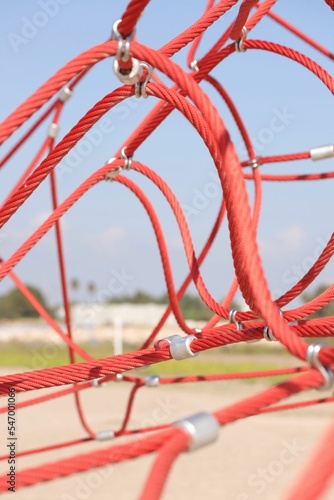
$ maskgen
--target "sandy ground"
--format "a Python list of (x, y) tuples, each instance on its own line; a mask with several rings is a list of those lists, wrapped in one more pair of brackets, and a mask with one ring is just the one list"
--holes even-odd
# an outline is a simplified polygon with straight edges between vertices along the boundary
[[(314, 447), (331, 419), (333, 407), (329, 404), (305, 409), (252, 417), (221, 428), (219, 440), (211, 445), (191, 453), (184, 453), (177, 461), (168, 480), (163, 496), (164, 500), (202, 499), (251, 500), (263, 499), (270, 500), (281, 499), (303, 464), (307, 461)], [(166, 423), (202, 410), (215, 410), (265, 388), (263, 383), (248, 383), (239, 381), (189, 384), (140, 389), (130, 426)], [(85, 500), (106, 499), (128, 500), (138, 498), (154, 456), (150, 456), (94, 470), (19, 490), (15, 494), (5, 493), (2, 498), (20, 500), (71, 500), (76, 499)], [(79, 422), (71, 395), (62, 398), (21, 410), (17, 414), (18, 449), (22, 451), (30, 448), (81, 437), (85, 435)], [(102, 387), (83, 391), (82, 400), (88, 422), (95, 430), (114, 429), (118, 427), (131, 386), (124, 382), (114, 382)], [(17, 464), (18, 470), (110, 445), (108, 441), (91, 443), (20, 458)], [(7, 415), (2, 414), (0, 420), (1, 454), (6, 454), (6, 439)], [(19, 401), (46, 393), (46, 390), (32, 393), (17, 395)], [(1, 461), (1, 473), (7, 472), (8, 465), (6, 461)], [(329, 500), (334, 498), (334, 487), (323, 498)], [(313, 391), (309, 396), (318, 397), (319, 393)]]

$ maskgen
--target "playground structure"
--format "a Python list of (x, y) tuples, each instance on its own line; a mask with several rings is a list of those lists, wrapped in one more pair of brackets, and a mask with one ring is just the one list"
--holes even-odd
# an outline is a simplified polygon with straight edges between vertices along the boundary
[[(331, 338), (334, 334), (333, 317), (308, 318), (334, 300), (334, 284), (307, 303), (294, 308), (287, 308), (317, 277), (329, 262), (334, 251), (334, 235), (329, 239), (316, 261), (300, 280), (276, 300), (272, 298), (263, 269), (257, 242), (257, 227), (261, 211), (262, 182), (302, 181), (307, 182), (334, 178), (334, 171), (300, 174), (262, 174), (261, 166), (301, 160), (319, 160), (334, 157), (334, 145), (322, 146), (305, 151), (258, 157), (237, 107), (222, 85), (211, 73), (216, 66), (236, 52), (265, 51), (276, 57), (285, 57), (301, 65), (333, 93), (334, 79), (316, 62), (293, 49), (271, 42), (251, 38), (252, 31), (267, 15), (333, 61), (334, 54), (273, 13), (275, 1), (235, 0), (208, 1), (203, 15), (196, 23), (158, 50), (143, 45), (135, 37), (135, 29), (145, 8), (149, 9), (149, 0), (132, 0), (120, 20), (114, 23), (111, 39), (82, 53), (64, 66), (7, 118), (0, 126), (0, 140), (2, 144), (46, 104), (45, 109), (0, 162), (1, 168), (45, 120), (51, 121), (47, 138), (6, 199), (0, 211), (1, 228), (18, 210), (24, 210), (25, 203), (43, 181), (51, 179), (53, 212), (13, 254), (1, 263), (1, 279), (8, 275), (43, 318), (60, 336), (69, 349), (70, 363), (65, 366), (1, 376), (1, 395), (6, 396), (39, 389), (61, 387), (57, 392), (16, 404), (16, 410), (73, 393), (86, 436), (82, 440), (54, 443), (45, 448), (19, 451), (22, 455), (42, 452), (47, 449), (71, 447), (87, 440), (114, 440), (109, 447), (96, 445), (96, 451), (17, 471), (15, 487), (20, 488), (155, 452), (157, 456), (140, 497), (152, 500), (160, 497), (171, 467), (179, 454), (209, 444), (219, 437), (219, 428), (237, 420), (263, 413), (334, 401), (332, 396), (295, 403), (280, 403), (290, 396), (315, 388), (328, 390), (333, 387), (334, 349), (318, 342), (306, 343), (305, 338)], [(150, 335), (137, 351), (95, 360), (80, 346), (73, 337), (65, 261), (66, 252), (62, 242), (61, 218), (82, 197), (101, 182), (119, 183), (136, 196), (147, 212), (157, 240), (170, 304)], [(153, 169), (141, 163), (137, 149), (173, 110), (178, 110), (192, 125), (210, 153), (221, 183), (222, 203), (214, 225), (201, 252), (196, 256), (188, 223), (179, 201), (165, 180)], [(288, 379), (246, 399), (212, 413), (203, 411), (167, 425), (136, 429), (127, 429), (135, 397), (142, 386), (271, 376), (288, 375)], [(62, 202), (58, 204), (55, 168), (105, 113), (134, 95), (140, 99), (155, 98), (158, 102), (141, 123), (118, 148), (111, 159), (94, 172)], [(202, 375), (192, 377), (146, 378), (126, 373), (130, 370), (172, 359), (180, 360), (197, 356), (202, 351), (263, 338), (279, 343), (304, 364), (295, 368), (247, 373)], [(14, 268), (51, 228), (55, 228), (65, 316), (65, 329), (42, 307), (14, 272)], [(113, 70), (121, 84), (92, 107), (58, 143), (56, 139), (63, 108), (77, 85), (93, 66), (106, 58), (113, 58)], [(99, 385), (116, 382), (133, 384), (123, 421), (118, 430), (94, 431), (86, 421), (80, 399), (81, 391)], [(169, 205), (179, 228), (190, 272), (179, 289), (175, 289), (170, 258), (161, 222), (151, 201), (131, 177), (132, 171), (144, 176), (158, 188)], [(218, 303), (209, 292), (201, 273), (201, 268), (225, 218), (228, 224), (235, 278), (222, 303)], [(333, 477), (333, 424), (306, 469), (287, 494), (288, 499), (319, 499)], [(179, 301), (192, 281), (203, 302), (212, 310), (212, 319), (200, 329), (191, 329), (181, 314)], [(202, 81), (212, 85), (226, 103), (243, 139), (248, 157), (241, 161), (222, 118), (200, 85)], [(236, 12), (234, 21), (204, 56), (197, 60), (196, 55), (203, 34), (231, 8)], [(180, 333), (161, 340), (156, 338), (171, 312), (176, 319)], [(171, 57), (189, 43), (188, 72), (174, 62)], [(239, 288), (249, 311), (232, 310), (230, 305)], [(251, 209), (246, 182), (253, 182), (255, 195)], [(117, 438), (134, 434), (142, 436), (117, 445)], [(0, 492), (8, 491), (7, 476), (0, 476)], [(174, 82), (171, 88), (162, 82), (159, 72)], [(326, 0), (331, 16), (334, 2)], [(7, 413), (7, 405), (0, 409)]]

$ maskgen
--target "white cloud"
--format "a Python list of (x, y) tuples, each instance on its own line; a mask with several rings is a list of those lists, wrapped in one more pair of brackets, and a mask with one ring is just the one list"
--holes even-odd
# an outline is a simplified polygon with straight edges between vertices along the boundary
[(101, 243), (107, 246), (114, 246), (124, 241), (126, 237), (126, 232), (123, 227), (117, 226), (112, 226), (103, 230), (103, 231), (100, 238)]
[(183, 243), (181, 237), (176, 237), (168, 240), (168, 245), (171, 250), (179, 250), (184, 248)]
[(121, 255), (125, 249), (125, 244), (127, 233), (123, 227), (119, 226), (111, 226), (104, 229), (100, 232), (94, 232), (87, 234), (85, 238), (87, 245), (91, 250), (96, 257), (101, 259), (110, 258)]
[(258, 242), (259, 244), (260, 250), (263, 255), (277, 256), (286, 254), (295, 253), (302, 249), (306, 239), (306, 235), (305, 230), (300, 226), (296, 225), (292, 225), (278, 231), (275, 236), (274, 239), (270, 240), (265, 238), (259, 238)]

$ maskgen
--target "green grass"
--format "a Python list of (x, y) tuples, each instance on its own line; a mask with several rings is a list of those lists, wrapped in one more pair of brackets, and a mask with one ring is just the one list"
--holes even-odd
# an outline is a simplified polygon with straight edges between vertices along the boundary
[[(0, 366), (5, 367), (21, 367), (33, 369), (46, 368), (57, 366), (65, 365), (69, 363), (69, 359), (68, 348), (62, 344), (58, 345), (49, 343), (27, 343), (13, 341), (0, 344)], [(113, 350), (112, 343), (90, 343), (80, 346), (87, 352), (95, 358), (101, 358), (113, 355)], [(84, 361), (81, 357), (77, 356), (75, 361), (80, 362)]]
[(232, 360), (228, 362), (224, 360), (212, 360), (203, 358), (205, 359), (188, 359), (181, 361), (170, 360), (170, 361), (159, 363), (153, 366), (148, 367), (143, 370), (150, 375), (157, 374), (155, 375), (176, 376), (208, 374), (227, 373), (253, 371), (279, 368), (279, 364), (275, 365), (267, 363), (258, 363), (250, 359), (249, 361), (245, 362), (238, 360)]

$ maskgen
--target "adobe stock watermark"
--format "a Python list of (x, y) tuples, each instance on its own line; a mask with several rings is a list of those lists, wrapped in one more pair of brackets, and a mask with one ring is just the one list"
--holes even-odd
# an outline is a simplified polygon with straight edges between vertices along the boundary
[[(56, 174), (58, 182), (63, 182), (65, 178), (81, 165), (84, 159), (89, 157), (103, 142), (106, 138), (108, 136), (115, 131), (116, 127), (115, 120), (108, 117), (103, 117), (97, 124), (88, 131), (85, 135), (68, 154), (56, 168)], [(123, 101), (122, 103), (111, 109), (111, 114), (115, 117), (117, 121), (123, 121), (127, 119), (133, 109), (137, 109), (141, 101), (134, 96)]]
[[(79, 312), (80, 319), (84, 323), (90, 324), (94, 322), (94, 319), (99, 312), (98, 305), (106, 302), (114, 295), (120, 293), (136, 278), (123, 268), (122, 268), (121, 272), (113, 268), (110, 273), (111, 275), (107, 287), (100, 290), (94, 298), (94, 302), (90, 304), (83, 304)], [(52, 361), (56, 359), (63, 344), (52, 340), (47, 340), (49, 341), (39, 348), (34, 348), (32, 351), (32, 369), (37, 370), (47, 368)], [(78, 326), (73, 326), (73, 333), (76, 327)]]
[(112, 476), (113, 472), (113, 466), (111, 465), (106, 466), (108, 467), (98, 468), (92, 471), (84, 478), (75, 478), (75, 485), (71, 493), (63, 493), (60, 497), (61, 500), (87, 500), (91, 497), (93, 493), (97, 491), (106, 480), (110, 480)]
[(292, 265), (291, 267), (282, 274), (282, 279), (283, 283), (290, 284), (294, 284), (302, 278), (315, 263), (323, 251), (327, 244), (328, 240), (318, 237), (316, 240), (316, 244), (311, 254), (311, 255), (305, 257), (301, 262), (302, 263)]
[[(303, 258), (299, 263), (292, 265), (282, 273), (281, 281), (285, 284), (291, 286), (295, 285), (310, 269), (314, 264), (317, 260), (327, 245), (329, 239), (331, 235), (329, 233), (328, 238), (318, 237), (316, 239), (316, 243), (311, 253)], [(275, 288), (272, 292), (273, 299), (275, 300), (282, 296), (284, 292), (281, 289)]]
[[(255, 151), (257, 153), (263, 152), (268, 145), (272, 143), (277, 135), (282, 133), (291, 123), (296, 117), (296, 115), (288, 111), (287, 106), (283, 106), (282, 111), (277, 108), (273, 108), (271, 118), (270, 118), (267, 126), (261, 128), (255, 136), (251, 136), (251, 140)], [(241, 143), (236, 150), (241, 153), (245, 153), (246, 151), (244, 144), (245, 143)]]
[(145, 417), (141, 420), (140, 427), (143, 428), (153, 427), (164, 424), (171, 421), (173, 416), (178, 409), (180, 405), (169, 395), (165, 395), (167, 396), (157, 398), (154, 400), (155, 406), (150, 415)]
[[(282, 133), (286, 128), (297, 116), (287, 109), (287, 106), (283, 106), (282, 111), (275, 107), (272, 111), (273, 114), (270, 119), (267, 126), (261, 128), (255, 137), (251, 137), (252, 142), (256, 153), (263, 152), (268, 145), (274, 141), (276, 135)], [(181, 203), (185, 215), (188, 220), (192, 217), (199, 214), (208, 207), (212, 199), (214, 199), (218, 196), (222, 196), (221, 184), (216, 173), (211, 172), (208, 177), (212, 178), (200, 188), (194, 187), (192, 190), (191, 200), (189, 204)], [(237, 149), (238, 153), (241, 154), (246, 153), (244, 144), (240, 144)]]
[(261, 498), (265, 498), (263, 496), (267, 488), (273, 484), (287, 469), (290, 466), (306, 451), (307, 447), (298, 442), (296, 438), (291, 441), (283, 441), (282, 446), (275, 459), (271, 460), (265, 467), (260, 467), (248, 477), (247, 484), (249, 488), (249, 492), (244, 492), (237, 495), (235, 500), (249, 500), (255, 496), (253, 495), (262, 495)]
[[(108, 480), (112, 477), (114, 470), (113, 466), (111, 465), (101, 469), (99, 468), (92, 471), (84, 478), (75, 479), (75, 484), (72, 491), (69, 493), (64, 493), (60, 496), (60, 500), (89, 500), (93, 493), (97, 494), (98, 488), (102, 485), (104, 481)], [(171, 396), (165, 396), (163, 397), (159, 397), (154, 400), (155, 406), (150, 414), (142, 419), (140, 423), (140, 428), (153, 427), (164, 424), (172, 420), (172, 416), (179, 407), (179, 405)], [(142, 435), (135, 435), (131, 438), (131, 442), (136, 441), (136, 443), (139, 447), (142, 439)]]
[(10, 32), (7, 34), (7, 38), (11, 46), (15, 53), (18, 53), (21, 48), (29, 43), (34, 38), (37, 36), (41, 29), (45, 28), (51, 19), (57, 16), (63, 6), (68, 4), (71, 0), (39, 0), (38, 5), (41, 9), (36, 10), (30, 18), (26, 17), (21, 17), (21, 26), (18, 32)]

